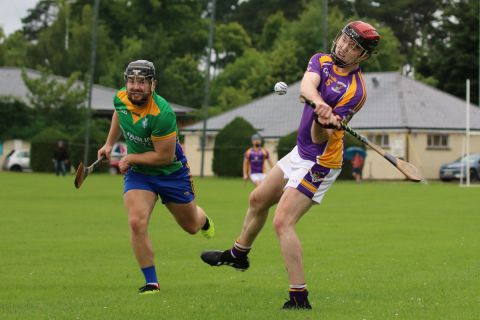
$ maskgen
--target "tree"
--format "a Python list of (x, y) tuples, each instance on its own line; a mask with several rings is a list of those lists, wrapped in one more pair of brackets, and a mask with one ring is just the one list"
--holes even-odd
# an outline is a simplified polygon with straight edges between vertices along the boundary
[(253, 40), (254, 45), (260, 41), (263, 28), (268, 18), (273, 14), (279, 11), (281, 11), (287, 20), (291, 21), (297, 19), (304, 10), (306, 10), (306, 4), (308, 1), (300, 0), (302, 1), (280, 0), (251, 0), (247, 1), (239, 1), (238, 5), (232, 13), (230, 21), (235, 21), (241, 24), (245, 29)]
[(407, 61), (412, 62), (417, 48), (416, 42), (420, 40), (425, 34), (420, 32), (426, 28), (430, 30), (434, 28), (432, 24), (435, 20), (435, 14), (442, 6), (443, 0), (424, 0), (420, 1), (416, 0), (378, 0), (374, 1), (366, 0), (357, 0), (353, 1), (349, 0), (329, 0), (330, 5), (338, 8), (348, 16), (359, 18), (366, 17), (368, 21), (374, 20), (380, 21), (393, 30), (394, 34), (402, 45), (400, 48), (402, 54), (407, 57)]
[(25, 66), (28, 60), (26, 55), (29, 45), (23, 34), (19, 31), (13, 33), (8, 37), (0, 38), (0, 65), (13, 67), (16, 66)]
[[(51, 26), (43, 30), (38, 33), (38, 40), (36, 44), (30, 47), (28, 54), (29, 58), (28, 66), (37, 69), (45, 66), (51, 70), (56, 75), (68, 76), (74, 72), (80, 72), (80, 79), (84, 79), (88, 73), (90, 65), (91, 32), (93, 12), (91, 5), (86, 5), (82, 7), (80, 16), (76, 17), (72, 17), (69, 29), (66, 31), (65, 19), (66, 11), (63, 7), (58, 10), (58, 18), (53, 22)], [(106, 74), (110, 59), (113, 54), (115, 46), (108, 37), (107, 27), (100, 24), (98, 28), (97, 40), (96, 63), (94, 78), (94, 82), (98, 82), (100, 75)], [(67, 31), (69, 34), (69, 45), (67, 49), (65, 40)]]
[(34, 117), (33, 110), (30, 108), (23, 102), (17, 98), (9, 96), (0, 96), (0, 141), (11, 139), (25, 139), (30, 138), (34, 130), (32, 127)]
[[(224, 93), (225, 90), (230, 91), (228, 95), (231, 96), (232, 90), (233, 88), (237, 92), (243, 92), (243, 94), (251, 98), (256, 89), (250, 90), (253, 84), (249, 81), (255, 76), (260, 74), (266, 76), (268, 65), (267, 61), (265, 60), (266, 56), (259, 52), (253, 49), (249, 49), (240, 57), (230, 64), (213, 80), (211, 93), (212, 99), (211, 103), (214, 105), (219, 103), (219, 97), (224, 95), (224, 99), (221, 106), (223, 110), (227, 110), (240, 104), (225, 97), (228, 93)], [(265, 77), (258, 78), (254, 81), (255, 85), (263, 84), (267, 81)], [(225, 104), (233, 101), (233, 105)]]
[(278, 37), (280, 30), (285, 26), (287, 22), (282, 12), (278, 11), (274, 14), (269, 16), (264, 26), (263, 27), (259, 45), (262, 50), (268, 50), (273, 47), (274, 43)]
[(171, 101), (191, 107), (200, 108), (203, 102), (203, 94), (204, 78), (201, 72), (198, 68), (198, 62), (192, 55), (186, 55), (186, 56), (173, 59), (164, 72), (165, 82), (158, 82), (157, 91), (169, 101)]
[(471, 99), (473, 103), (478, 103), (478, 56), (479, 38), (478, 29), (479, 19), (478, 15), (479, 9), (479, 5), (478, 1), (462, 0), (448, 3), (443, 14), (440, 18), (435, 32), (424, 43), (424, 50), (420, 56), (416, 64), (418, 72), (424, 77), (432, 76), (437, 82), (437, 88), (444, 90), (461, 98), (465, 98), (465, 81), (467, 78), (471, 79)]
[(214, 48), (216, 55), (215, 63), (216, 67), (222, 68), (226, 65), (234, 61), (235, 59), (243, 54), (245, 50), (251, 46), (251, 41), (249, 36), (240, 24), (236, 23), (231, 23), (227, 24), (221, 24), (216, 26)]
[(400, 70), (402, 66), (406, 63), (406, 58), (401, 52), (401, 45), (399, 41), (395, 36), (391, 28), (377, 23), (376, 25), (380, 25), (377, 29), (381, 37), (381, 39), (375, 53), (366, 61), (362, 63), (362, 69), (366, 72), (371, 72), (394, 71)]
[(33, 9), (29, 9), (27, 16), (21, 19), (23, 26), (22, 32), (28, 40), (32, 41), (38, 39), (38, 35), (41, 31), (46, 29), (53, 24), (53, 23), (57, 18), (58, 5), (58, 1), (52, 0), (40, 0)]
[(24, 69), (22, 72), (22, 78), (29, 91), (28, 97), (30, 104), (36, 111), (36, 121), (38, 127), (55, 127), (65, 132), (69, 132), (80, 126), (83, 122), (85, 109), (84, 104), (86, 96), (86, 87), (77, 81), (79, 74), (77, 73), (72, 74), (66, 81), (60, 81), (55, 79), (50, 73), (45, 70), (41, 72), (40, 77), (35, 77), (29, 78)]

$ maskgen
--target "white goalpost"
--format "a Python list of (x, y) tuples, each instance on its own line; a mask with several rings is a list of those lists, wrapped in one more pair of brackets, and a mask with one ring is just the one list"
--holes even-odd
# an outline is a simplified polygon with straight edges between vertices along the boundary
[[(479, 132), (471, 132), (470, 127), (470, 79), (466, 79), (466, 121), (464, 142), (462, 148), (462, 157), (470, 154), (470, 136), (472, 135), (479, 134)], [(460, 186), (464, 187), (468, 187), (472, 186), (470, 179), (470, 161), (466, 161), (466, 165), (465, 172), (463, 172), (464, 166), (461, 167), (460, 182)]]

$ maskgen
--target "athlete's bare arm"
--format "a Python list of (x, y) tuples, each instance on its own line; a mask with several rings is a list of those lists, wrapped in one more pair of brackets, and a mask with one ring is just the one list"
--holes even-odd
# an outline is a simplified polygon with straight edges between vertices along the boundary
[(98, 159), (99, 158), (103, 155), (105, 155), (109, 160), (113, 145), (116, 141), (117, 141), (121, 134), (121, 132), (119, 124), (118, 115), (116, 111), (114, 111), (108, 136), (105, 144), (102, 148), (98, 150), (97, 155)]
[(243, 168), (243, 179), (246, 180), (247, 180), (249, 176), (249, 171), (248, 173), (249, 162), (246, 156), (247, 155), (244, 155)]
[(154, 151), (149, 151), (144, 153), (136, 154), (129, 154), (124, 157), (120, 160), (119, 167), (120, 171), (126, 171), (130, 165), (136, 164), (140, 165), (155, 166), (164, 166), (169, 164), (173, 162), (175, 155), (176, 141), (177, 137), (174, 135), (163, 140), (152, 141), (154, 147)]

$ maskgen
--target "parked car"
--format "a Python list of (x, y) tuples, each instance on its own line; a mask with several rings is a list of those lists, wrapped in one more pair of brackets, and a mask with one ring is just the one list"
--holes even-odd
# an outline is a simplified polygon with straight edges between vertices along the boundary
[(113, 145), (112, 152), (111, 151), (109, 166), (110, 164), (109, 172), (112, 174), (116, 174), (120, 173), (120, 171), (118, 165), (121, 158), (127, 154), (127, 148), (124, 142), (118, 142)]
[(29, 150), (21, 149), (16, 150), (12, 150), (5, 158), (2, 166), (3, 170), (20, 172), (25, 171), (31, 171), (30, 164), (30, 155)]
[(444, 164), (440, 168), (440, 179), (443, 181), (449, 181), (460, 178), (464, 179), (466, 178), (467, 162), (470, 166), (470, 181), (480, 181), (480, 153), (472, 153), (472, 154), (461, 157), (451, 163)]

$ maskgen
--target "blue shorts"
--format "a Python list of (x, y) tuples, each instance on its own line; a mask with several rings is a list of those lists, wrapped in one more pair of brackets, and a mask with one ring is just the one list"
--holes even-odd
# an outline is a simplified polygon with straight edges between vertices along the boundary
[(189, 169), (187, 166), (183, 166), (180, 170), (176, 171), (169, 175), (148, 175), (136, 172), (130, 169), (127, 172), (124, 177), (124, 193), (133, 189), (138, 189), (151, 191), (159, 196), (164, 204), (169, 202), (178, 203), (189, 203), (195, 199), (193, 181), (191, 177)]

